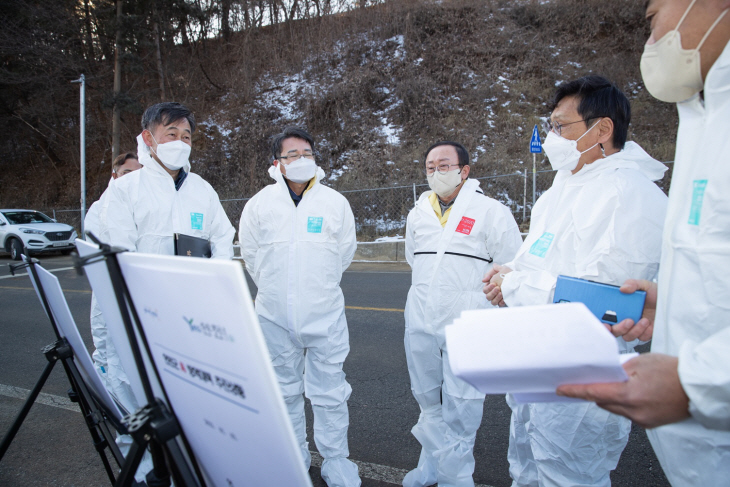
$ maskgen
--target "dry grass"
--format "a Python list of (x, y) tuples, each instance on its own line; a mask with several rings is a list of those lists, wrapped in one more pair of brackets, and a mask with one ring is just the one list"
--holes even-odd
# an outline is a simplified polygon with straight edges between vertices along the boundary
[[(634, 116), (629, 135), (659, 160), (672, 160), (677, 119), (675, 107), (653, 100), (642, 87), (638, 61), (647, 35), (641, 3), (634, 0), (554, 0), (548, 3), (512, 0), (456, 0), (439, 2), (395, 1), (346, 14), (280, 25), (234, 35), (228, 43), (209, 41), (190, 50), (179, 47), (166, 55), (170, 88), (176, 100), (190, 105), (200, 122), (210, 118), (232, 131), (226, 135), (204, 123), (194, 139), (195, 170), (212, 184), (223, 199), (250, 196), (269, 182), (267, 138), (288, 124), (304, 125), (322, 142), (320, 164), (328, 172), (347, 164), (349, 170), (333, 184), (340, 190), (422, 182), (423, 176), (414, 160), (422, 160), (422, 151), (436, 139), (461, 140), (477, 158), (473, 175), (511, 174), (532, 159), (527, 148), (532, 127), (543, 115), (556, 83), (590, 73), (608, 75), (632, 100)], [(76, 166), (70, 157), (57, 162), (58, 170), (67, 174), (68, 185), (60, 189), (49, 183), (40, 190), (28, 191), (38, 181), (17, 167), (28, 167), (27, 163), (9, 167), (3, 176), (1, 205), (36, 206), (76, 206), (78, 190), (73, 184)], [(97, 107), (91, 129), (97, 132), (89, 149), (89, 200), (95, 199), (107, 183), (109, 166), (96, 162), (109, 157), (110, 112)], [(299, 90), (289, 96), (296, 117), (290, 118), (263, 102), (266, 90), (280, 90), (292, 75), (301, 75)], [(135, 113), (127, 113), (123, 148), (133, 148), (138, 125)], [(390, 145), (382, 133), (383, 119), (399, 130), (400, 143)], [(156, 101), (140, 98), (140, 106)], [(403, 36), (402, 48), (393, 37)], [(141, 85), (155, 81), (140, 79)]]

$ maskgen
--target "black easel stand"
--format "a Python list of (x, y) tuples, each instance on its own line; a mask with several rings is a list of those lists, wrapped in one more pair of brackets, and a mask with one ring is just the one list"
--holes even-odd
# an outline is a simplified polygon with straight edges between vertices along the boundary
[(115, 442), (113, 433), (106, 422), (116, 423), (115, 428), (124, 428), (119, 424), (112, 420), (113, 416), (110, 412), (102, 410), (95, 400), (86, 386), (73, 360), (73, 349), (65, 338), (61, 337), (33, 263), (37, 263), (37, 259), (31, 259), (29, 264), (21, 264), (10, 267), (12, 273), (27, 266), (38, 288), (41, 299), (57, 338), (56, 342), (44, 347), (42, 351), (48, 362), (18, 415), (0, 444), (0, 461), (5, 454), (57, 362), (61, 362), (64, 368), (71, 387), (68, 394), (72, 402), (78, 403), (86, 422), (95, 447), (100, 457), (111, 482), (115, 483), (115, 476), (104, 449), (109, 448), (118, 465), (122, 465), (124, 458)]
[[(139, 335), (159, 383), (160, 377), (152, 359), (149, 346), (139, 324), (140, 320), (118, 263), (117, 255), (126, 250), (112, 247), (101, 242), (92, 233), (86, 232), (90, 239), (100, 247), (100, 252), (81, 258), (76, 258), (75, 266), (79, 272), (84, 265), (105, 261), (115, 295), (147, 401), (147, 405), (122, 419), (134, 441), (114, 487), (130, 487), (134, 485), (134, 475), (147, 448), (151, 452), (154, 468), (147, 475), (146, 480), (148, 487), (167, 487), (171, 485), (171, 477), (176, 487), (202, 487), (206, 485), (190, 448), (178, 424), (173, 412), (169, 411), (163, 402), (155, 398), (143, 359), (135, 330), (135, 325), (140, 330)], [(193, 471), (177, 441), (178, 437), (182, 440), (195, 471)]]

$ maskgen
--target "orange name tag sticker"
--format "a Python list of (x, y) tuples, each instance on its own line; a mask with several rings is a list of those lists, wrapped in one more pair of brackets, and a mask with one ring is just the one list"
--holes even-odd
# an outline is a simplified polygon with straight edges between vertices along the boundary
[(460, 222), (456, 229), (456, 232), (468, 235), (470, 234), (474, 225), (475, 220), (467, 217), (462, 217)]

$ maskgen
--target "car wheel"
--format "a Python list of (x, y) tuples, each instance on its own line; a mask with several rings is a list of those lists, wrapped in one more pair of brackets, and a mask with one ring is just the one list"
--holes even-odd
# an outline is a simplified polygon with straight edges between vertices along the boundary
[(21, 256), (24, 252), (23, 246), (21, 241), (15, 238), (13, 238), (10, 243), (10, 252), (12, 260), (21, 260)]

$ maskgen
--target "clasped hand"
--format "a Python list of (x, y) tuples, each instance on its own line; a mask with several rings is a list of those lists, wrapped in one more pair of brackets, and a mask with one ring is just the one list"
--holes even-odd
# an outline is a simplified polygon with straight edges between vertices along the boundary
[(505, 275), (513, 271), (512, 269), (506, 266), (494, 264), (492, 269), (486, 274), (482, 280), (485, 284), (482, 291), (486, 294), (486, 299), (496, 306), (505, 307), (507, 306), (503, 298), (501, 290), (501, 286)]

